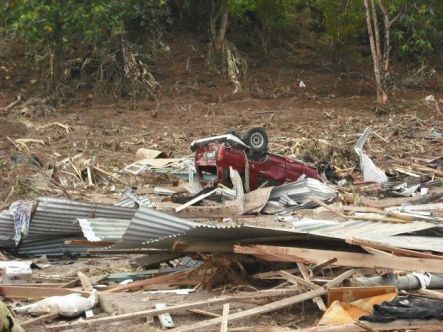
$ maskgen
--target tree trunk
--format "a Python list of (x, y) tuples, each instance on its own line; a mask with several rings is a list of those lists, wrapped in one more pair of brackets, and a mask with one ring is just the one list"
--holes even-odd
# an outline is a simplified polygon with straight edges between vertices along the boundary
[(229, 0), (212, 0), (212, 9), (210, 17), (210, 24), (212, 45), (214, 49), (216, 55), (220, 55), (223, 51), (225, 36), (228, 25), (228, 6)]
[(63, 43), (63, 13), (65, 9), (66, 0), (60, 0), (56, 14), (54, 18), (54, 28), (52, 37), (53, 41), (52, 46), (53, 53), (52, 66), (51, 89), (54, 90), (57, 86), (64, 78), (64, 67), (65, 55)]
[(383, 105), (387, 102), (388, 98), (384, 88), (384, 77), (382, 65), (382, 51), (380, 48), (380, 42), (378, 22), (376, 15), (375, 5), (373, 0), (371, 0), (371, 7), (367, 0), (364, 0), (364, 3), (366, 11), (366, 15), (367, 27), (373, 61), (374, 73), (376, 82), (377, 90), (377, 102), (379, 105)]
[(396, 20), (400, 18), (401, 14), (399, 14), (391, 20), (389, 17), (389, 13), (384, 1), (385, 0), (379, 0), (379, 5), (384, 18), (384, 45), (383, 64), (383, 68), (386, 76), (387, 75), (389, 74), (389, 67), (390, 45), (390, 29), (392, 25)]

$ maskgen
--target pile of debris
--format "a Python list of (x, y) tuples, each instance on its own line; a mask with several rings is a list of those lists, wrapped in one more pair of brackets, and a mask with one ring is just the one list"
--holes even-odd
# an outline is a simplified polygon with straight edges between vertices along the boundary
[[(431, 329), (443, 323), (443, 265), (438, 264), (443, 258), (443, 191), (438, 189), (442, 179), (441, 157), (426, 161), (427, 166), (413, 165), (431, 177), (398, 167), (396, 175), (377, 167), (364, 147), (371, 133), (369, 128), (360, 136), (354, 149), (359, 161), (361, 173), (350, 170), (347, 175), (330, 167), (326, 172), (318, 172), (313, 164), (268, 153), (268, 136), (259, 128), (254, 128), (242, 136), (232, 133), (195, 141), (191, 145), (195, 157), (170, 158), (156, 150), (140, 149), (135, 162), (112, 174), (90, 163), (73, 175), (79, 181), (88, 181), (92, 170), (123, 185), (150, 173), (173, 176), (170, 185), (151, 188), (126, 188), (120, 198), (109, 204), (54, 197), (41, 197), (34, 201), (16, 201), (0, 214), (0, 248), (5, 252), (0, 257), (0, 268), (3, 272), (0, 295), (10, 301), (16, 316), (9, 310), (0, 311), (10, 324), (7, 328), (55, 331), (128, 329), (128, 324), (163, 327), (175, 331), (203, 331), (214, 329), (225, 331), (367, 331)], [(276, 318), (268, 314), (291, 306), (291, 314)], [(302, 312), (300, 318), (294, 305), (305, 301), (308, 313)], [(35, 257), (30, 260), (17, 260), (21, 256)], [(71, 160), (64, 164), (77, 169)], [(73, 261), (65, 256), (81, 257)]]

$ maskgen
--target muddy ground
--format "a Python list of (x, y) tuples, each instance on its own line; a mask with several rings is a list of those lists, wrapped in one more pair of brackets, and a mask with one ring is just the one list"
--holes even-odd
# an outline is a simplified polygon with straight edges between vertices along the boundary
[[(242, 82), (242, 90), (234, 94), (234, 87), (225, 79), (205, 66), (205, 45), (193, 39), (170, 42), (171, 52), (168, 58), (159, 59), (151, 64), (160, 85), (158, 102), (146, 100), (118, 100), (112, 96), (90, 90), (76, 92), (76, 98), (51, 110), (35, 108), (24, 108), (26, 100), (40, 96), (36, 87), (43, 83), (32, 75), (20, 57), (11, 60), (10, 53), (0, 53), (3, 66), (0, 72), (0, 108), (7, 106), (20, 94), (24, 101), (0, 116), (0, 204), (3, 209), (16, 199), (33, 198), (44, 195), (63, 195), (59, 185), (48, 180), (43, 189), (30, 183), (29, 178), (51, 167), (58, 161), (82, 153), (82, 159), (95, 158), (96, 164), (110, 172), (115, 172), (133, 162), (136, 150), (141, 147), (161, 150), (172, 156), (192, 155), (189, 146), (191, 140), (232, 130), (240, 132), (248, 128), (259, 126), (267, 130), (270, 137), (272, 151), (301, 158), (304, 154), (308, 154), (317, 162), (331, 162), (336, 171), (346, 175), (353, 174), (358, 161), (352, 147), (364, 129), (369, 126), (376, 131), (367, 148), (379, 166), (394, 173), (403, 160), (432, 159), (443, 155), (443, 140), (428, 137), (431, 131), (443, 132), (443, 115), (422, 101), (427, 95), (434, 95), (438, 100), (443, 98), (443, 81), (441, 71), (412, 84), (405, 79), (401, 87), (391, 91), (391, 100), (385, 109), (377, 110), (370, 59), (356, 61), (346, 66), (332, 66), (324, 59), (302, 50), (297, 55), (278, 49), (266, 60), (259, 54), (249, 56), (250, 67), (247, 78)], [(65, 188), (83, 194), (84, 198), (104, 201), (115, 200), (126, 186), (117, 181), (114, 186), (100, 185), (89, 187)], [(264, 321), (271, 326), (276, 320), (294, 328), (305, 319), (305, 307), (299, 305), (296, 311), (284, 311), (266, 316)], [(42, 143), (28, 143), (24, 146), (13, 142), (24, 138), (42, 140)], [(136, 183), (142, 186), (151, 184), (152, 178), (143, 177)], [(307, 87), (300, 89), (300, 79)], [(30, 156), (37, 160), (37, 164), (30, 160)], [(309, 317), (311, 324), (316, 317)], [(305, 306), (312, 309), (311, 302)], [(69, 126), (64, 128), (55, 123)], [(58, 181), (57, 174), (52, 180)]]

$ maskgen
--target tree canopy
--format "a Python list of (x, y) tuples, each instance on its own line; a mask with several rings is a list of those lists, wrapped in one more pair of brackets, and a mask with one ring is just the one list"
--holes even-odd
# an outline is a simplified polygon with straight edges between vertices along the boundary
[[(0, 3), (0, 32), (3, 37), (18, 43), (25, 42), (30, 61), (42, 67), (42, 72), (50, 79), (52, 88), (70, 76), (73, 67), (85, 77), (93, 77), (97, 81), (150, 81), (149, 94), (154, 94), (155, 80), (145, 65), (151, 56), (167, 49), (162, 40), (163, 33), (173, 33), (186, 30), (212, 42), (216, 47), (212, 50), (219, 55), (207, 63), (228, 68), (217, 71), (224, 73), (234, 81), (238, 80), (242, 71), (247, 69), (240, 55), (242, 45), (229, 43), (231, 39), (252, 41), (266, 57), (275, 45), (286, 39), (291, 42), (304, 33), (314, 34), (318, 42), (313, 48), (324, 49), (326, 44), (332, 62), (338, 63), (358, 54), (359, 46), (368, 44), (368, 34), (363, 0), (136, 0), (5, 0)], [(409, 62), (421, 65), (427, 61), (427, 57), (441, 51), (443, 32), (443, 2), (439, 0), (384, 0), (390, 18), (396, 19), (390, 30), (390, 55), (397, 61)], [(377, 15), (382, 22), (384, 14), (377, 8)]]

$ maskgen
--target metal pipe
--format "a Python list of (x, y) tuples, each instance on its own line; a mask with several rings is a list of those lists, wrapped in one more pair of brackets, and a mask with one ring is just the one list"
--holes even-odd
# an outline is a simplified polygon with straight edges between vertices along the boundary
[[(395, 286), (402, 290), (412, 290), (421, 288), (420, 282), (418, 278), (412, 274), (408, 274), (405, 276), (400, 276), (400, 278), (397, 274), (391, 273), (383, 276), (369, 277), (359, 277), (351, 279), (346, 286), (350, 286), (354, 287), (359, 286)], [(443, 275), (439, 274), (429, 274), (430, 278), (429, 286), (428, 284), (426, 288), (432, 289), (436, 289), (443, 288)]]

